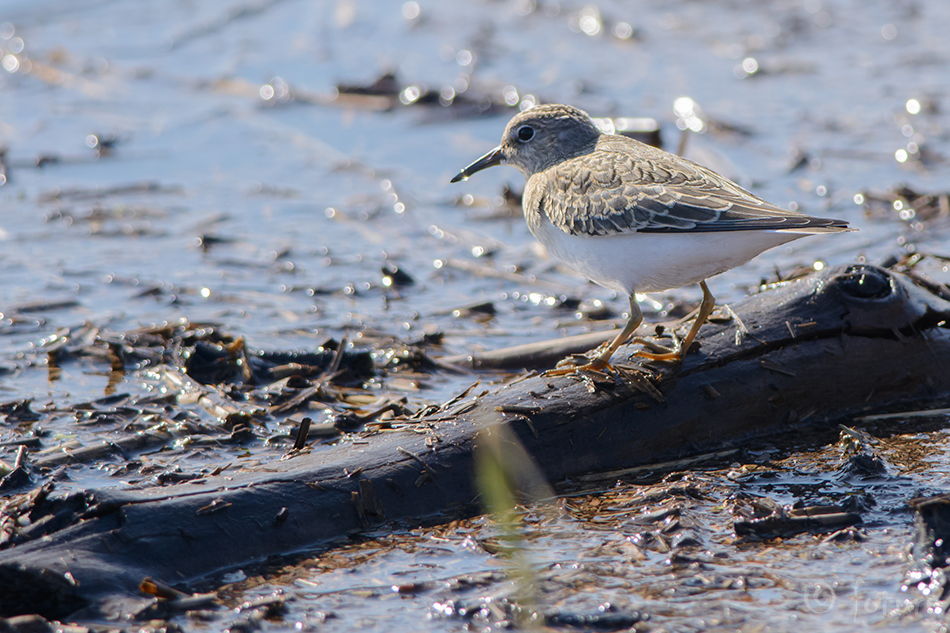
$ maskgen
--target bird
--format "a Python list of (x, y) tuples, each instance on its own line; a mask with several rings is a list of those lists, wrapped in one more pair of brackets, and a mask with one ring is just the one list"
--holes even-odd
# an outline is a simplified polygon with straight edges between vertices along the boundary
[(529, 229), (554, 257), (595, 283), (629, 298), (630, 312), (625, 326), (609, 343), (593, 351), (587, 363), (567, 362), (569, 371), (608, 369), (614, 352), (631, 339), (644, 319), (635, 294), (665, 291), (698, 282), (704, 294), (698, 313), (686, 337), (671, 350), (634, 339), (645, 347), (635, 354), (653, 361), (681, 362), (716, 303), (706, 283), (708, 278), (748, 262), (763, 251), (808, 235), (852, 231), (847, 221), (811, 216), (784, 209), (764, 200), (707, 167), (625, 136), (601, 132), (587, 113), (569, 105), (545, 103), (517, 113), (506, 126), (500, 145), (466, 167), (450, 181), (455, 184), (491, 166), (511, 165), (527, 178), (521, 206)]

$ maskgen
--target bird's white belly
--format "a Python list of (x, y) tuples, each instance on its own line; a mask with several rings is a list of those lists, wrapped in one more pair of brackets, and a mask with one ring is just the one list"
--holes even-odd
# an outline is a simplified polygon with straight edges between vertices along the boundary
[(765, 250), (804, 236), (800, 234), (769, 231), (731, 231), (696, 233), (631, 233), (601, 236), (569, 235), (545, 220), (537, 227), (530, 227), (535, 236), (557, 259), (599, 285), (620, 293), (655, 292), (667, 290), (698, 282), (747, 262)]

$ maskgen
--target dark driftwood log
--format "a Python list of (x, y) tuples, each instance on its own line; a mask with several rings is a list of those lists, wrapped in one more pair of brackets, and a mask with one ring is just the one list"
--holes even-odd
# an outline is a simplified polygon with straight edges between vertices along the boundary
[(101, 490), (39, 501), (31, 516), (30, 539), (0, 551), (0, 616), (37, 612), (52, 618), (101, 614), (116, 616), (142, 602), (136, 587), (146, 575), (171, 585), (324, 543), (353, 532), (400, 523), (430, 522), (478, 512), (477, 493), (472, 482), (473, 451), (483, 434), (502, 423), (515, 433), (549, 481), (556, 483), (591, 472), (623, 469), (732, 447), (749, 438), (868, 411), (944, 404), (950, 391), (950, 303), (915, 286), (905, 277), (869, 266), (826, 271), (749, 298), (732, 307), (737, 318), (703, 327), (700, 349), (689, 354), (681, 366), (658, 366), (656, 384), (663, 401), (624, 380), (592, 391), (576, 377), (529, 376), (488, 394), (454, 403), (426, 421), (435, 448), (427, 448), (425, 434), (404, 431), (380, 434), (367, 445), (347, 444), (321, 449), (230, 476), (225, 473), (196, 482), (138, 491)]

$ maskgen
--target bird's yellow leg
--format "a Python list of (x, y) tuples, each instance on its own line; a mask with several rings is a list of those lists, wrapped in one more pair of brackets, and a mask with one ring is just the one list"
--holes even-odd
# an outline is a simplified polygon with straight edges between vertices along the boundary
[(703, 298), (696, 318), (686, 337), (681, 344), (676, 350), (665, 353), (654, 353), (641, 350), (635, 353), (636, 355), (650, 360), (663, 361), (670, 361), (674, 362), (682, 360), (692, 344), (701, 327), (713, 310), (715, 306), (715, 299), (706, 285), (705, 281), (701, 281), (700, 286), (703, 292)]
[(545, 372), (546, 376), (554, 376), (570, 374), (580, 370), (601, 371), (609, 366), (609, 360), (619, 347), (625, 343), (633, 334), (643, 321), (643, 316), (634, 294), (630, 295), (630, 315), (627, 322), (622, 330), (609, 344), (606, 349), (589, 362), (583, 365), (572, 365), (561, 367)]

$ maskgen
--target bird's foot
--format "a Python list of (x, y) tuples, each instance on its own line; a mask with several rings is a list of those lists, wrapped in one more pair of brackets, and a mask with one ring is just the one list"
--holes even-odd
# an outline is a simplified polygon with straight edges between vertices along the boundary
[(544, 372), (543, 376), (560, 376), (591, 372), (604, 373), (604, 370), (613, 370), (608, 361), (598, 357), (591, 359), (584, 355), (575, 354), (567, 357), (559, 362), (555, 368)]
[[(674, 363), (681, 362), (686, 356), (689, 351), (685, 345), (676, 345), (673, 349), (665, 348), (655, 344), (643, 345), (649, 348), (649, 351), (642, 349), (637, 351), (632, 355), (654, 361)], [(693, 348), (695, 344), (695, 341), (688, 347)], [(643, 344), (643, 341), (634, 341), (639, 343)]]
[(648, 339), (637, 337), (630, 341), (631, 344), (638, 344), (645, 348), (635, 351), (633, 356), (655, 361), (666, 362), (677, 362), (682, 360), (686, 353), (679, 344), (678, 340), (674, 339), (674, 347), (670, 348), (662, 346)]
[(647, 367), (618, 364), (614, 366), (600, 356), (593, 359), (580, 355), (575, 355), (561, 361), (556, 368), (546, 371), (542, 375), (546, 377), (561, 376), (570, 376), (582, 382), (586, 385), (589, 392), (596, 393), (604, 384), (622, 382), (627, 384), (651, 396), (658, 403), (664, 402), (665, 398), (654, 383), (656, 376)]
[(658, 351), (648, 351), (640, 349), (633, 354), (638, 357), (653, 361), (676, 363), (682, 360), (685, 355), (681, 349), (666, 349), (662, 352)]
[(671, 351), (664, 353), (653, 353), (640, 350), (634, 354), (635, 356), (654, 361), (675, 363), (681, 361), (684, 355), (679, 352), (681, 351)]

